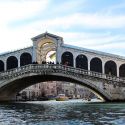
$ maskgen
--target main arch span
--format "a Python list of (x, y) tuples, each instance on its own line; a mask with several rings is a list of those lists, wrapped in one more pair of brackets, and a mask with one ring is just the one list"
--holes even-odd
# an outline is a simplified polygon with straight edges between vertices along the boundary
[[(122, 84), (119, 79), (116, 80), (115, 78), (99, 73), (94, 72), (68, 66), (61, 65), (57, 64), (41, 64), (43, 65), (35, 64), (30, 64), (32, 65), (27, 65), (22, 67), (13, 69), (14, 70), (9, 70), (0, 74), (0, 100), (12, 100), (16, 93), (29, 86), (35, 84), (39, 82), (50, 81), (65, 81), (74, 83), (79, 84), (83, 86), (85, 86), (90, 89), (103, 99), (107, 101), (114, 101), (119, 100), (119, 98), (110, 93), (113, 91), (114, 93), (114, 84), (116, 89), (117, 86), (121, 86)], [(112, 90), (108, 90), (108, 86), (112, 87)], [(117, 85), (116, 83), (117, 80)], [(105, 83), (105, 87), (104, 85)]]

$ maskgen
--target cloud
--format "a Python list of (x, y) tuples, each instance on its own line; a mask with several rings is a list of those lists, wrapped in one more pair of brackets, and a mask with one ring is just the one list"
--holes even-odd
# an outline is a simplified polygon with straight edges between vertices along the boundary
[(45, 29), (59, 29), (57, 28), (67, 29), (71, 28), (76, 27), (76, 26), (81, 28), (83, 27), (89, 29), (110, 29), (121, 28), (125, 27), (125, 15), (118, 15), (110, 16), (106, 15), (92, 14), (91, 14), (76, 13), (71, 15), (60, 17), (54, 18), (50, 20), (51, 19), (40, 20), (33, 23), (32, 25), (40, 26), (40, 25)]
[(0, 2), (0, 44), (1, 44), (0, 48), (0, 52), (9, 51), (25, 47), (32, 45), (32, 43), (30, 39), (33, 31), (37, 33), (38, 32), (34, 29), (30, 27), (26, 27), (24, 26), (16, 28), (13, 25), (11, 28), (10, 24), (13, 22), (17, 22), (20, 20), (24, 20), (30, 18), (31, 18), (36, 15), (43, 12), (46, 8), (49, 2), (49, 0), (17, 0), (19, 1), (13, 0), (7, 0)]
[(119, 34), (115, 35), (108, 32), (102, 33), (94, 33), (78, 32), (80, 33), (69, 32), (63, 33), (65, 32), (59, 32), (58, 35), (62, 36), (64, 39), (64, 43), (67, 44), (81, 47), (95, 50), (111, 53), (124, 56), (125, 51), (124, 47), (125, 49), (125, 38), (124, 34), (122, 35), (123, 34), (117, 35)]
[(120, 1), (116, 4), (114, 4), (105, 9), (106, 14), (109, 15), (116, 14), (114, 15), (119, 14), (121, 15), (121, 13), (125, 13), (122, 11), (125, 10), (125, 1)]
[[(85, 11), (77, 12), (73, 11), (73, 7), (77, 8), (77, 6), (81, 7), (83, 4), (80, 5), (81, 1), (77, 3), (75, 0), (73, 3), (69, 2), (65, 2), (57, 5), (55, 5), (51, 8), (50, 2), (51, 4), (52, 0), (25, 0), (13, 1), (11, 0), (11, 2), (0, 2), (0, 14), (1, 18), (0, 23), (0, 37), (1, 41), (0, 52), (8, 51), (17, 49), (25, 47), (32, 45), (32, 41), (30, 39), (35, 36), (44, 32), (47, 31), (54, 34), (59, 35), (63, 37), (66, 44), (76, 45), (81, 47), (107, 51), (106, 47), (110, 51), (113, 46), (116, 51), (120, 48), (121, 49), (122, 47), (122, 51), (123, 53), (124, 39), (125, 41), (124, 33), (121, 34), (117, 31), (116, 35), (112, 33), (114, 29), (119, 29), (124, 31), (125, 23), (125, 15), (113, 15), (111, 12), (110, 15), (101, 12), (91, 13), (93, 12), (87, 13)], [(46, 16), (47, 11), (52, 15), (51, 18), (48, 16)], [(32, 21), (26, 22), (24, 21), (27, 19), (33, 19)], [(65, 15), (63, 12), (61, 8), (63, 8), (65, 13), (67, 11), (69, 12)], [(76, 31), (75, 29), (76, 27), (82, 31)], [(61, 11), (57, 12), (55, 11), (59, 9), (61, 9)], [(37, 16), (42, 18), (33, 18)], [(85, 32), (86, 28), (89, 32)], [(52, 10), (50, 10), (55, 7), (56, 9)], [(25, 23), (22, 23), (23, 20)], [(13, 26), (16, 25), (16, 24), (17, 22), (17, 26)], [(119, 42), (119, 45), (116, 43)], [(72, 10), (72, 12), (68, 11)], [(18, 24), (20, 21), (20, 25)], [(10, 25), (13, 23), (14, 25)], [(65, 8), (66, 5), (66, 10)]]
[(0, 2), (0, 15), (1, 21), (0, 19), (0, 24), (3, 23), (1, 24), (10, 23), (8, 22), (13, 21), (27, 18), (31, 17), (40, 11), (44, 10), (47, 6), (48, 0), (33, 0), (35, 1), (31, 0), (20, 0), (16, 1), (10, 0), (11, 1)]

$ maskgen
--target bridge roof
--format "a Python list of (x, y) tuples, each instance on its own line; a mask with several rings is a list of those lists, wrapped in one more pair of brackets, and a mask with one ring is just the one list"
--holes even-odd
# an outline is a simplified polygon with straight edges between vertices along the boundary
[(16, 50), (12, 51), (11, 51), (0, 53), (0, 56), (3, 56), (8, 54), (15, 53), (20, 51), (25, 50), (32, 48), (33, 48), (33, 46), (29, 46), (31, 47), (28, 47)]
[(125, 57), (123, 56), (118, 55), (114, 54), (112, 54), (108, 53), (95, 50), (85, 48), (81, 47), (79, 47), (67, 44), (63, 44), (63, 47), (74, 49), (78, 50), (92, 53), (104, 56), (109, 56), (115, 58), (121, 59), (125, 60)]
[(56, 39), (64, 39), (61, 37), (56, 35), (46, 32), (45, 33), (38, 35), (32, 38), (31, 39), (31, 40), (36, 41), (36, 40), (41, 38), (44, 37), (49, 36)]

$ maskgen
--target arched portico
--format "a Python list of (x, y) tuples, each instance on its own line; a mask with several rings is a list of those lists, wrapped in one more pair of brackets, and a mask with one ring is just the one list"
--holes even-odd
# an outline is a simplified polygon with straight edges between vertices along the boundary
[(55, 51), (56, 54), (57, 43), (56, 45), (56, 42), (54, 40), (47, 37), (45, 38), (40, 40), (37, 44), (37, 61), (40, 65), (43, 61), (47, 61), (46, 56), (47, 58), (47, 53), (52, 52), (50, 51)]

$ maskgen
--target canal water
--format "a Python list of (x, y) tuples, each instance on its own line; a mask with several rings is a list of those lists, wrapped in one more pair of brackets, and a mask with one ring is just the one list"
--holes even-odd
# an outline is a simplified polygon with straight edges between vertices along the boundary
[(125, 103), (86, 103), (83, 101), (66, 101), (62, 102), (54, 101), (49, 101), (43, 102), (33, 101), (35, 102), (15, 103), (4, 103), (0, 104), (0, 125), (125, 125)]

